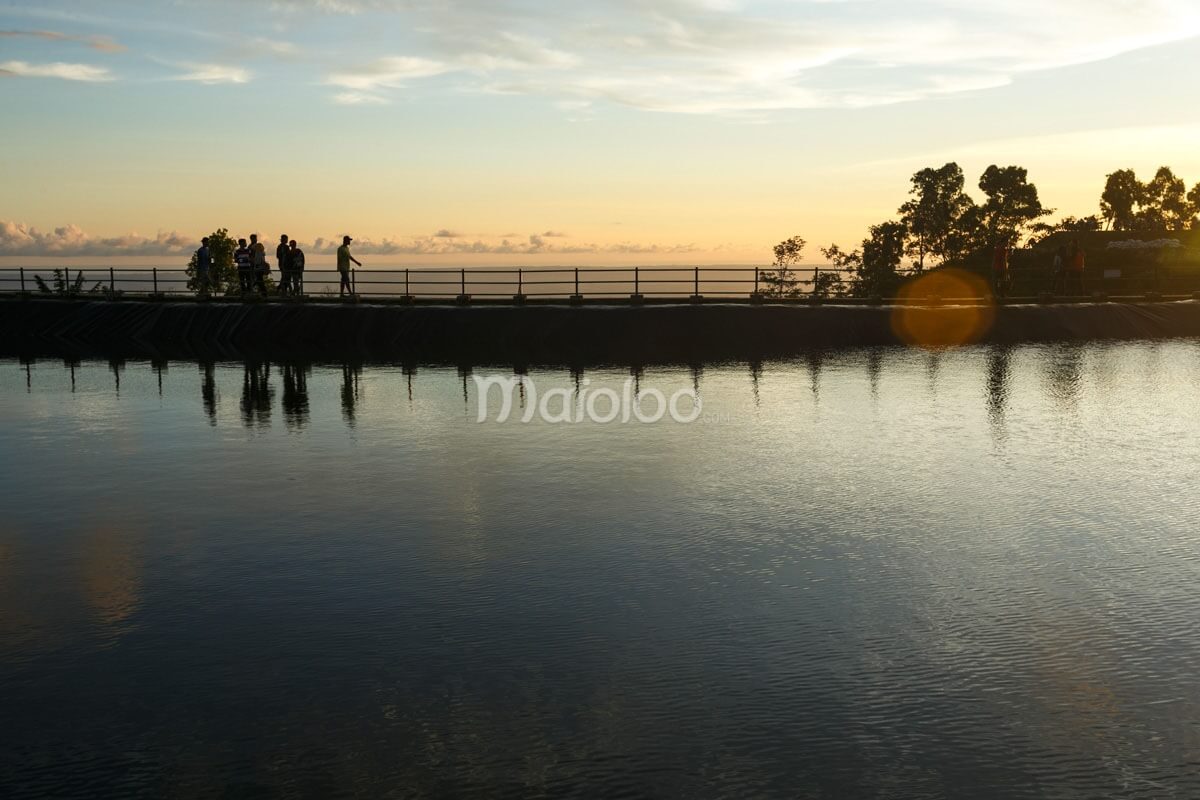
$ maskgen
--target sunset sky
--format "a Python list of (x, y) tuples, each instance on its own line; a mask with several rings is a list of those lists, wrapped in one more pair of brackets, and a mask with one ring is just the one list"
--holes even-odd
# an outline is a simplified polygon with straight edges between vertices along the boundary
[(1147, 179), (1159, 165), (1170, 165), (1190, 186), (1200, 182), (1200, 5), (1194, 0), (670, 0), (337, 0), (94, 2), (0, 0), (0, 260), (10, 265), (43, 256), (104, 260), (150, 257), (165, 265), (185, 260), (200, 235), (223, 225), (238, 235), (288, 233), (320, 254), (329, 240), (351, 233), (366, 264), (769, 262), (771, 244), (796, 233), (810, 240), (809, 260), (819, 260), (818, 245), (856, 246), (868, 225), (895, 216), (914, 170), (956, 159), (967, 173), (970, 190), (989, 163), (1026, 165), (1046, 204), (1067, 215), (1094, 214), (1105, 174), (1128, 166)]

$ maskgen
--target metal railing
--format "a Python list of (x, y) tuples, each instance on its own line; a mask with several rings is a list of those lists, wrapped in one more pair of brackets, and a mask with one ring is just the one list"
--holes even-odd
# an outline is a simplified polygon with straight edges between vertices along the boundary
[[(821, 276), (838, 275), (844, 289), (850, 285), (852, 274), (831, 266), (815, 265), (792, 268), (787, 294), (782, 294), (765, 279), (774, 267), (522, 267), (359, 269), (350, 272), (350, 295), (356, 298), (469, 302), (475, 300), (496, 302), (612, 300), (665, 300), (828, 299), (832, 301), (847, 299), (837, 291), (830, 292)], [(0, 268), (0, 293), (104, 298), (197, 296), (186, 270), (179, 268), (56, 268)], [(1119, 287), (1131, 295), (1170, 291), (1182, 295), (1200, 291), (1200, 274), (1172, 275), (1159, 271), (1129, 278)], [(339, 298), (342, 275), (335, 270), (312, 269), (299, 272), (296, 291), (281, 295), (293, 299)], [(1030, 298), (1055, 292), (1055, 277), (1047, 270), (1014, 270), (1010, 298)], [(258, 294), (220, 285), (211, 296), (234, 300)], [(1089, 275), (1086, 295), (1098, 290), (1114, 295), (1117, 285)], [(268, 296), (280, 298), (279, 285), (273, 286)], [(274, 269), (269, 275), (277, 281), (281, 273)]]

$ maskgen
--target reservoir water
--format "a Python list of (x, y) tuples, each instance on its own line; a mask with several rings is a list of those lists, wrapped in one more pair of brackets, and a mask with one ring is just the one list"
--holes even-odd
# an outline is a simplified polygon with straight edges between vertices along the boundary
[[(513, 376), (511, 367), (37, 359), (0, 361), (0, 797), (550, 796), (769, 797), (1200, 797), (1200, 341), (1143, 343), (815, 353), (789, 361), (685, 366), (529, 368), (508, 421), (478, 421), (478, 376)], [(695, 391), (703, 405), (695, 422), (521, 421), (522, 392), (622, 390), (632, 376), (638, 390)]]

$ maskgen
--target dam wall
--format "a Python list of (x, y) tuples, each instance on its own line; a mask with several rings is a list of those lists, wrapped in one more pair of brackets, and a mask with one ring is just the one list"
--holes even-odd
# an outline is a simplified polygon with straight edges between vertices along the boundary
[(119, 355), (174, 358), (240, 356), (385, 359), (488, 363), (618, 363), (691, 362), (769, 358), (818, 349), (915, 344), (933, 346), (1142, 339), (1200, 336), (1200, 303), (1194, 301), (1042, 305), (897, 307), (893, 306), (687, 304), (635, 306), (482, 306), (367, 304), (192, 302), (22, 298), (0, 300), (0, 350), (10, 356), (29, 354)]

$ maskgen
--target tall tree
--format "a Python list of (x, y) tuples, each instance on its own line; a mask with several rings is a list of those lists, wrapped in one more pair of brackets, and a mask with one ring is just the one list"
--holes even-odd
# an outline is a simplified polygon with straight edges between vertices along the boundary
[(1122, 169), (1108, 175), (1100, 203), (1102, 215), (1110, 229), (1121, 231), (1134, 230), (1138, 224), (1136, 209), (1141, 204), (1145, 191), (1144, 185), (1138, 180), (1134, 171), (1129, 169)]
[(979, 214), (978, 207), (964, 191), (965, 180), (961, 169), (957, 163), (951, 162), (940, 168), (926, 168), (913, 175), (910, 193), (912, 198), (899, 209), (901, 220), (907, 232), (906, 253), (914, 259), (918, 270), (923, 270), (930, 256), (942, 264), (959, 258), (973, 246)]
[(1139, 227), (1144, 230), (1163, 230), (1176, 231), (1185, 229), (1193, 215), (1187, 196), (1187, 190), (1184, 181), (1176, 177), (1170, 168), (1165, 166), (1159, 168), (1154, 178), (1144, 186), (1141, 201), (1142, 208), (1138, 212)]
[(1000, 167), (992, 164), (981, 176), (979, 186), (987, 198), (981, 209), (981, 216), (984, 233), (989, 243), (1003, 238), (1010, 241), (1031, 224), (1050, 213), (1040, 202), (1037, 187), (1028, 181), (1028, 170), (1017, 166)]
[(1188, 227), (1191, 229), (1197, 229), (1200, 225), (1200, 184), (1198, 184), (1187, 194), (1187, 199), (1189, 203), (1189, 214)]

